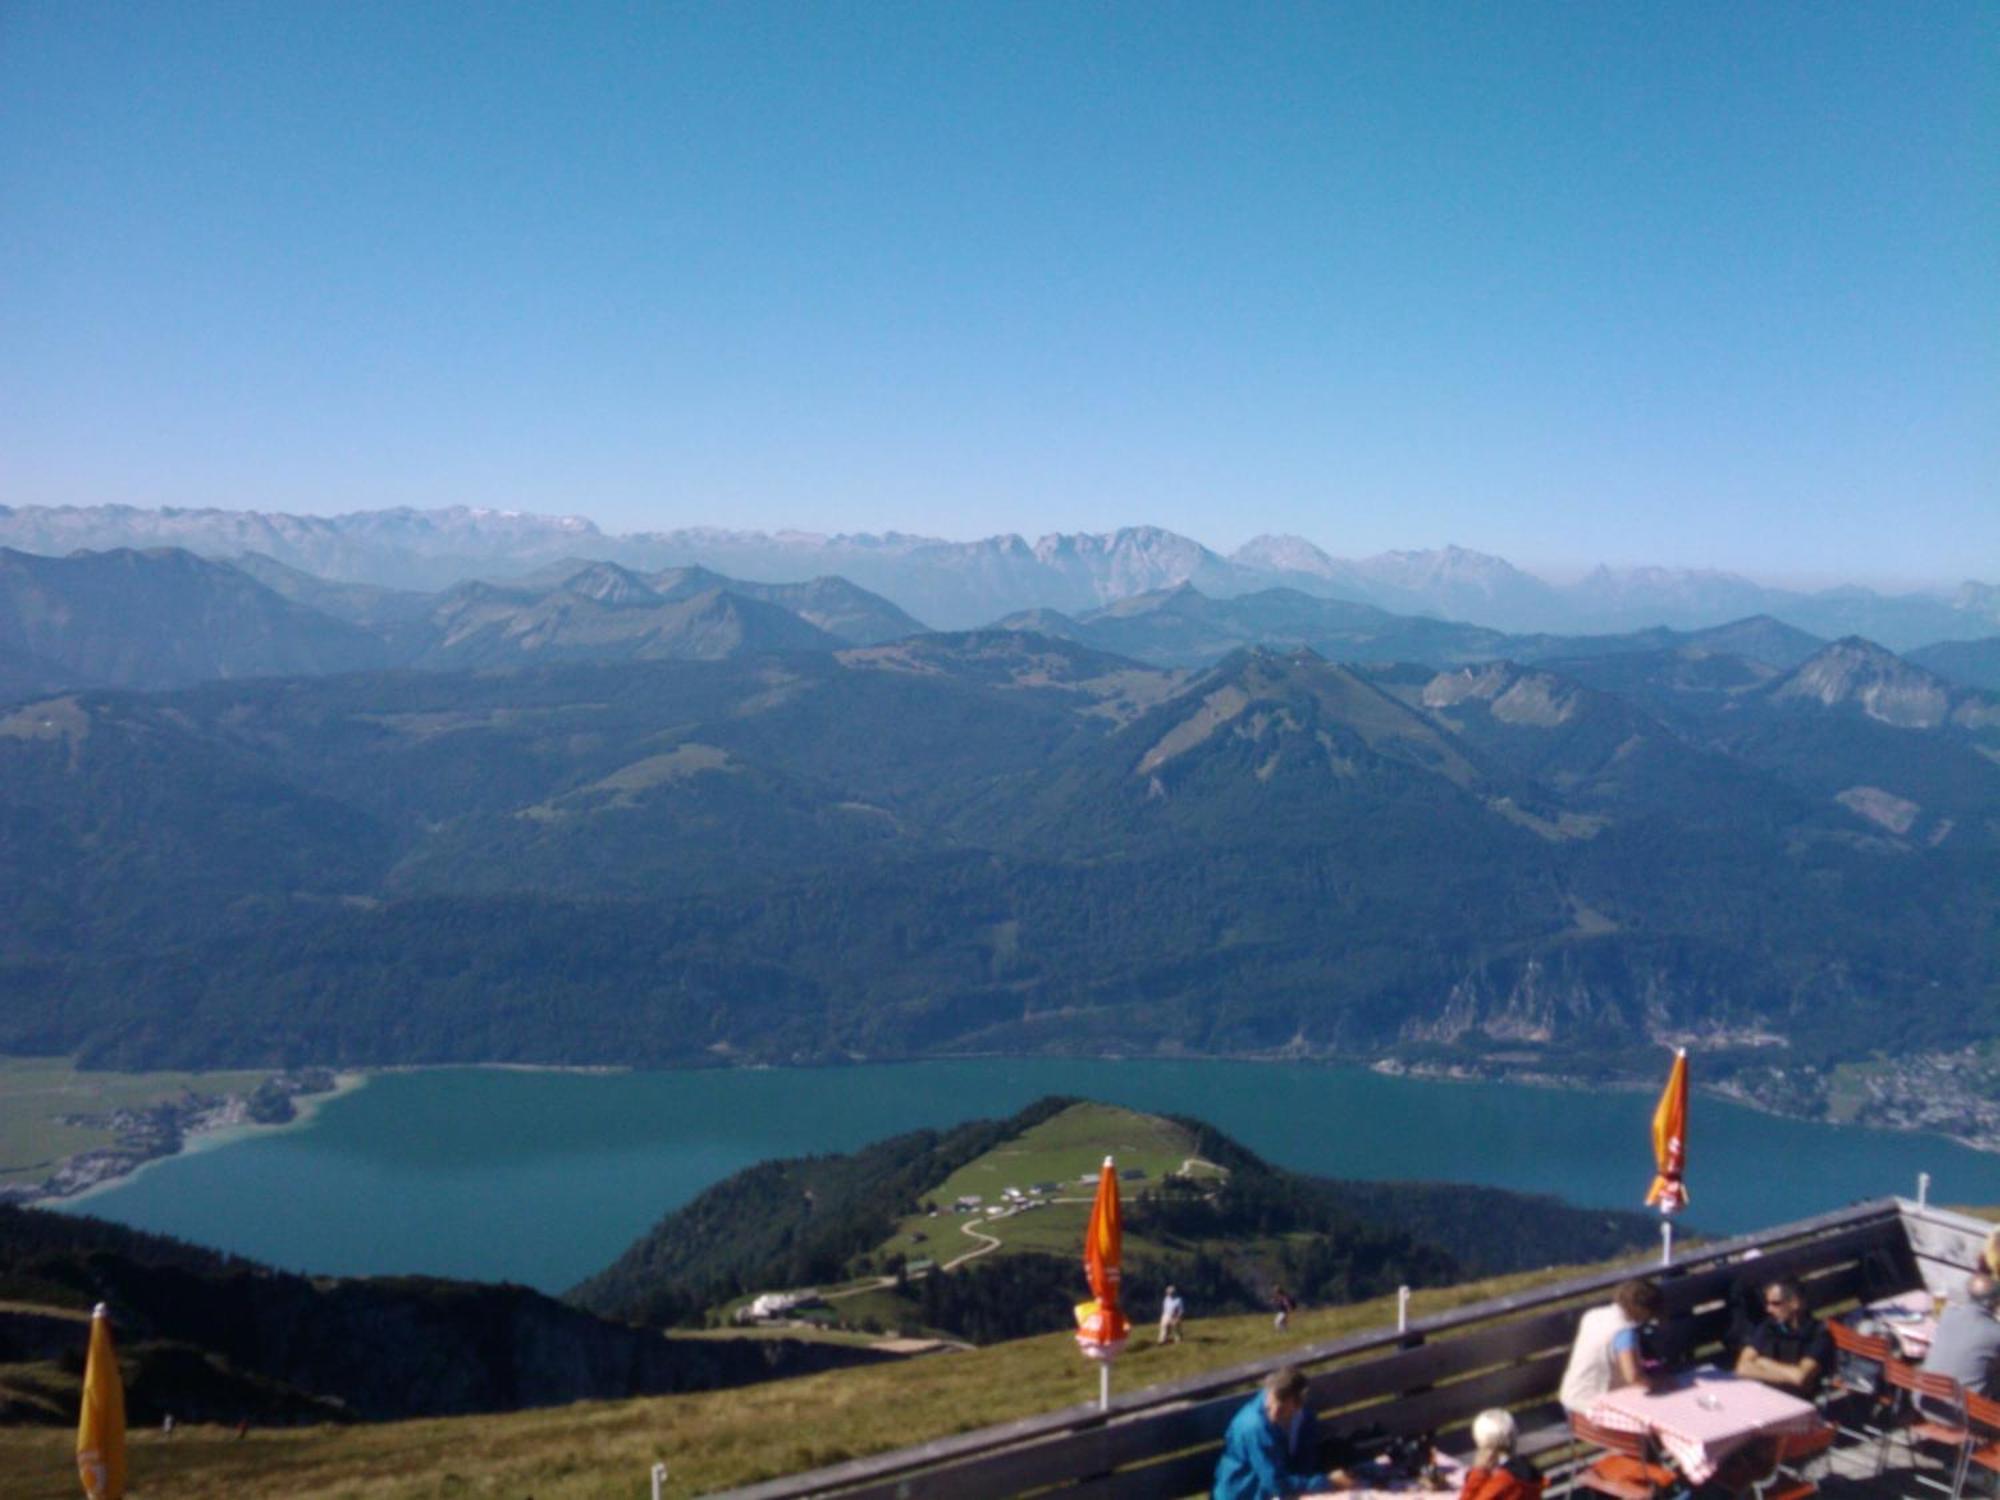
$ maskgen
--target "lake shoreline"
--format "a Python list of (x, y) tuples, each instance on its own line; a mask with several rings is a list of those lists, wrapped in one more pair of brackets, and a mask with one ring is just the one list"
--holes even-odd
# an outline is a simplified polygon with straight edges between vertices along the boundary
[[(292, 1114), (285, 1120), (262, 1122), (247, 1117), (245, 1095), (224, 1096), (222, 1109), (164, 1104), (157, 1108), (175, 1113), (178, 1129), (172, 1139), (97, 1148), (60, 1161), (40, 1186), (12, 1192), (7, 1200), (22, 1205), (83, 1204), (109, 1190), (128, 1184), (158, 1164), (247, 1140), (286, 1133), (309, 1126), (326, 1105), (367, 1085), (371, 1072), (350, 1070), (332, 1073), (328, 1088), (288, 1092)], [(77, 1167), (87, 1161), (97, 1168), (80, 1177)], [(287, 1075), (274, 1075), (273, 1083)]]
[[(192, 1122), (175, 1148), (131, 1155), (121, 1166), (110, 1160), (88, 1182), (69, 1188), (48, 1186), (12, 1194), (12, 1202), (81, 1204), (131, 1180), (162, 1161), (310, 1126), (324, 1106), (361, 1088), (376, 1076), (438, 1072), (480, 1071), (587, 1076), (614, 1076), (644, 1072), (822, 1071), (865, 1066), (911, 1066), (969, 1061), (1032, 1062), (1047, 1060), (1051, 1054), (961, 1053), (886, 1058), (858, 1057), (780, 1064), (717, 1060), (676, 1067), (637, 1068), (630, 1065), (499, 1062), (410, 1063), (339, 1071), (330, 1090), (293, 1094), (294, 1118), (268, 1125), (239, 1119), (217, 1124)], [(1412, 1062), (1394, 1057), (1311, 1056), (1289, 1051), (1209, 1054), (1121, 1052), (1091, 1059), (1114, 1066), (1124, 1062), (1231, 1063), (1270, 1066), (1352, 1067), (1379, 1075), (1429, 1083), (1484, 1084), (1562, 1092), (1643, 1092), (1658, 1085), (1641, 1078), (1589, 1078), (1536, 1068)], [(1806, 1123), (1849, 1125), (1890, 1135), (1934, 1135), (1974, 1151), (2000, 1155), (2000, 1129), (1990, 1133), (1928, 1128), (1923, 1124), (1831, 1120), (1826, 1114), (1787, 1109), (1734, 1082), (1707, 1084), (1696, 1081), (1695, 1092), (1781, 1119)], [(58, 1183), (76, 1157), (59, 1162), (48, 1183)], [(82, 1155), (105, 1157), (102, 1151)]]
[[(380, 1076), (340, 1108), (322, 1111), (313, 1128), (182, 1158), (72, 1210), (229, 1251), (254, 1261), (326, 1275), (420, 1274), (516, 1282), (558, 1293), (603, 1270), (665, 1215), (757, 1164), (852, 1151), (910, 1132), (944, 1132), (973, 1120), (1005, 1118), (1043, 1098), (1093, 1099), (1142, 1113), (1205, 1121), (1277, 1167), (1355, 1183), (1448, 1182), (1546, 1196), (1577, 1208), (1636, 1208), (1653, 1174), (1650, 1125), (1657, 1089), (1650, 1080), (1616, 1088), (1526, 1087), (1463, 1078), (1456, 1089), (1352, 1066), (1128, 1058), (1117, 1064), (1082, 1058), (950, 1060), (807, 1068), (708, 1068), (565, 1076), (570, 1070), (449, 1068)], [(1932, 1137), (1789, 1120), (1709, 1097), (1695, 1104), (1688, 1231), (1723, 1236), (1836, 1209), (1860, 1196), (1907, 1195), (1928, 1172), (1936, 1202), (2000, 1203), (2000, 1159)]]

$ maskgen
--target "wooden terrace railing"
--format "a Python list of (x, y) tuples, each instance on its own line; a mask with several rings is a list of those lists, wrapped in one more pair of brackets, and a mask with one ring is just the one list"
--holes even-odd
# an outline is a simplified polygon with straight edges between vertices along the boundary
[(1727, 1296), (1753, 1250), (1759, 1277), (1796, 1276), (1817, 1308), (1922, 1285), (1939, 1292), (1955, 1287), (1976, 1261), (1988, 1224), (1898, 1198), (1882, 1198), (1821, 1216), (1697, 1247), (1661, 1271), (1634, 1264), (1451, 1310), (1395, 1329), (1356, 1334), (1113, 1397), (1109, 1410), (1076, 1406), (727, 1492), (726, 1500), (794, 1500), (823, 1495), (848, 1500), (974, 1500), (1036, 1492), (1073, 1500), (1159, 1500), (1206, 1491), (1228, 1419), (1269, 1371), (1292, 1364), (1307, 1369), (1323, 1433), (1332, 1438), (1453, 1431), (1485, 1407), (1506, 1406), (1520, 1411), (1529, 1448), (1568, 1436), (1553, 1402), (1579, 1316), (1630, 1274), (1658, 1274), (1671, 1312), (1691, 1314), (1700, 1346), (1717, 1343), (1728, 1318)]

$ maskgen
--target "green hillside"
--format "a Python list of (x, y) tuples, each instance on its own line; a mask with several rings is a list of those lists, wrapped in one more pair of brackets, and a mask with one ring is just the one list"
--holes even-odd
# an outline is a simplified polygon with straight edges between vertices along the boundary
[(129, 1413), (134, 1422), (157, 1425), (168, 1412), (182, 1421), (284, 1425), (462, 1414), (737, 1385), (884, 1358), (880, 1352), (825, 1343), (674, 1338), (597, 1318), (525, 1287), (424, 1277), (310, 1278), (90, 1217), (0, 1205), (0, 1423), (72, 1424), (89, 1308), (108, 1305), (118, 1336)]
[(1110, 1155), (1120, 1169), (1128, 1310), (1143, 1321), (1171, 1282), (1203, 1313), (1244, 1312), (1265, 1307), (1279, 1283), (1308, 1303), (1346, 1303), (1404, 1284), (1422, 1286), (1644, 1246), (1654, 1229), (1643, 1215), (1573, 1209), (1550, 1200), (1452, 1185), (1343, 1183), (1282, 1171), (1199, 1121), (1151, 1116), (1087, 1101), (1044, 1099), (1011, 1119), (896, 1137), (849, 1155), (766, 1162), (726, 1180), (662, 1220), (607, 1268), (570, 1294), (577, 1304), (603, 1316), (655, 1323), (726, 1321), (758, 1293), (819, 1293), (802, 1317), (845, 1326), (990, 1343), (1068, 1326), (1071, 1306), (1085, 1294), (1077, 1261), (1099, 1164)]

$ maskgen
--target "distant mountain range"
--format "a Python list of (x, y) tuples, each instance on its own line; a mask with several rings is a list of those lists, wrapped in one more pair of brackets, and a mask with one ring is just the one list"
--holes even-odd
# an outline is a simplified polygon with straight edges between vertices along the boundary
[(713, 659), (775, 650), (829, 651), (918, 633), (923, 627), (894, 606), (838, 578), (777, 585), (732, 580), (694, 567), (641, 576), (608, 563), (571, 560), (510, 584), (466, 583), (436, 595), (328, 582), (259, 555), (221, 564), (179, 549), (82, 553), (53, 559), (0, 548), (0, 700), (81, 685), (166, 689), (214, 679), (304, 675), (404, 666), (443, 670), (494, 667), (531, 661)]
[(1614, 635), (1516, 634), (1424, 616), (1395, 614), (1372, 605), (1315, 597), (1290, 588), (1273, 588), (1229, 598), (1212, 598), (1186, 583), (1176, 587), (1135, 595), (1074, 618), (1046, 608), (1008, 616), (999, 625), (1070, 639), (1157, 665), (1200, 667), (1247, 646), (1304, 647), (1333, 660), (1370, 663), (1411, 662), (1438, 665), (1497, 660), (1534, 661), (1673, 649), (1694, 653), (1741, 655), (1779, 667), (1797, 666), (1826, 642), (1765, 615), (1692, 632), (1657, 627)]
[(1186, 584), (1217, 600), (1283, 586), (1305, 594), (1517, 632), (1622, 633), (1652, 626), (1694, 631), (1761, 614), (1825, 639), (1858, 633), (1897, 649), (2000, 634), (2000, 587), (1968, 581), (1953, 594), (1885, 594), (1853, 586), (1808, 593), (1767, 587), (1726, 572), (1648, 568), (1596, 571), (1573, 585), (1552, 585), (1500, 559), (1454, 547), (1341, 560), (1299, 537), (1258, 537), (1227, 557), (1164, 529), (1139, 525), (1104, 534), (1056, 534), (1031, 542), (1009, 535), (962, 543), (902, 534), (762, 533), (703, 528), (611, 535), (580, 516), (550, 517), (459, 507), (427, 511), (401, 509), (328, 517), (208, 510), (0, 506), (0, 545), (40, 554), (177, 547), (222, 560), (253, 553), (332, 582), (431, 592), (481, 577), (505, 582), (567, 559), (605, 560), (640, 574), (698, 566), (732, 577), (789, 583), (830, 576), (845, 578), (936, 628), (967, 628), (1032, 609), (1084, 614), (1129, 597)]
[[(507, 583), (469, 582), (435, 594), (324, 580), (257, 553), (222, 564), (176, 548), (41, 557), (0, 547), (0, 702), (77, 687), (174, 688), (210, 680), (408, 667), (455, 671), (554, 661), (713, 660), (778, 651), (833, 651), (913, 637), (926, 627), (889, 601), (838, 577), (779, 585), (735, 579), (695, 566), (640, 574), (611, 563), (565, 558)], [(1515, 634), (1280, 588), (1216, 599), (1184, 582), (1073, 616), (1045, 608), (1007, 616), (999, 627), (1070, 640), (1158, 667), (1206, 667), (1245, 647), (1306, 648), (1335, 661), (1445, 666), (1504, 660), (1531, 663), (1672, 651), (1685, 658), (1738, 657), (1779, 669), (1797, 666), (1826, 642), (1765, 615), (1688, 633), (1659, 627), (1613, 635)], [(1996, 639), (1925, 648), (1941, 675), (1975, 687), (1993, 678)]]
[[(1474, 1061), (1495, 1048), (1572, 1070), (1629, 1068), (1647, 1039), (1702, 1039), (1710, 1078), (1780, 1052), (1790, 1074), (1844, 1057), (1967, 1043), (1991, 1036), (2000, 916), (2000, 696), (1957, 688), (1874, 644), (1847, 637), (1788, 667), (1687, 645), (1531, 663), (1341, 666), (1309, 650), (1239, 650), (1202, 671), (1156, 668), (1050, 636), (996, 630), (703, 660), (504, 658), (497, 668), (218, 681), (167, 693), (68, 692), (0, 712), (0, 1051), (73, 1053), (94, 1064), (807, 1061), (973, 1051), (1349, 1055), (1413, 1048)], [(630, 601), (649, 618), (665, 584)]]

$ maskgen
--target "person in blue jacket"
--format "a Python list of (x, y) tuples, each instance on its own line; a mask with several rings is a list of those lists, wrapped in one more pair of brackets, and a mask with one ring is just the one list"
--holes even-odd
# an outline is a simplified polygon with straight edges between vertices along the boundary
[(1302, 1370), (1292, 1366), (1269, 1374), (1260, 1390), (1233, 1417), (1227, 1430), (1213, 1488), (1213, 1500), (1280, 1500), (1284, 1497), (1349, 1488), (1353, 1482), (1343, 1470), (1320, 1471), (1315, 1468), (1319, 1447), (1315, 1422), (1305, 1403), (1309, 1381)]

